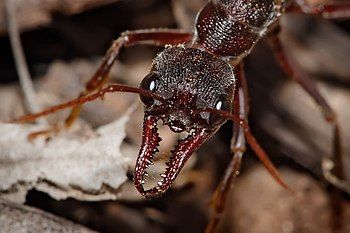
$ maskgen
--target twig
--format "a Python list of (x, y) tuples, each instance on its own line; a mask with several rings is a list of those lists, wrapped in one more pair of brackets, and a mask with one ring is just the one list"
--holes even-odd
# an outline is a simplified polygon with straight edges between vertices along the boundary
[[(36, 96), (34, 90), (32, 81), (29, 73), (28, 68), (22, 46), (20, 39), (15, 13), (15, 1), (11, 0), (6, 0), (5, 2), (6, 8), (7, 22), (12, 49), (14, 56), (17, 71), (19, 76), (20, 84), (23, 93), (25, 106), (26, 110), (31, 113), (38, 112), (40, 109), (38, 104), (36, 101)], [(40, 123), (44, 123), (43, 119)]]

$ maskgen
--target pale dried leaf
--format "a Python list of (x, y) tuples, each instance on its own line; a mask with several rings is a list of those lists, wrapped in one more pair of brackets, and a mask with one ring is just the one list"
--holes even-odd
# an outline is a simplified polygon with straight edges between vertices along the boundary
[(34, 188), (46, 192), (55, 199), (64, 199), (68, 197), (72, 197), (82, 200), (97, 200), (116, 199), (118, 196), (118, 190), (123, 183), (127, 180), (127, 170), (133, 159), (129, 157), (125, 157), (120, 151), (120, 147), (125, 136), (125, 125), (129, 118), (130, 110), (128, 113), (116, 121), (97, 129), (97, 134), (91, 137), (85, 138), (70, 138), (66, 135), (61, 135), (53, 138), (48, 142), (42, 139), (36, 140), (30, 143), (27, 139), (28, 134), (34, 131), (39, 130), (38, 126), (19, 125), (11, 124), (0, 124), (0, 146), (1, 150), (0, 155), (0, 191), (5, 192), (10, 192), (16, 190), (19, 186), (24, 187), (28, 190)]

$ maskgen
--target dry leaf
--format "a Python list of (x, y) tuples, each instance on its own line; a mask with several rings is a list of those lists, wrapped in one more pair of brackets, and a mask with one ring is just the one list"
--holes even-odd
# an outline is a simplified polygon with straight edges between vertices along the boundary
[(118, 198), (118, 190), (123, 183), (127, 180), (126, 174), (129, 166), (133, 163), (134, 159), (123, 155), (119, 149), (125, 136), (125, 125), (129, 119), (130, 109), (123, 117), (107, 125), (101, 127), (96, 130), (97, 134), (90, 138), (69, 137), (65, 135), (54, 137), (48, 142), (43, 139), (36, 140), (32, 142), (27, 141), (27, 137), (28, 133), (41, 129), (37, 126), (9, 124), (0, 124), (0, 146), (1, 150), (0, 155), (0, 188), (1, 192), (14, 192), (20, 187), (29, 190), (33, 188), (47, 193), (52, 197), (56, 199), (64, 199), (69, 197), (73, 197), (80, 200), (99, 200), (114, 199)]

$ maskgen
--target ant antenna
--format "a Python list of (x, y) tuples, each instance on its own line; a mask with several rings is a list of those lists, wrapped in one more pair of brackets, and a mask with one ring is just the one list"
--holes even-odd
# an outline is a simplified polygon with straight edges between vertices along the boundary
[(133, 93), (137, 94), (155, 99), (165, 103), (165, 100), (161, 97), (150, 91), (145, 90), (140, 88), (131, 87), (123, 85), (117, 84), (112, 84), (104, 88), (93, 94), (80, 97), (77, 98), (59, 105), (53, 106), (41, 112), (36, 113), (27, 115), (14, 119), (7, 121), (7, 123), (21, 123), (30, 122), (35, 120), (40, 117), (71, 107), (78, 105), (84, 104), (84, 103), (92, 101), (98, 98), (102, 98), (106, 93), (121, 92)]
[(220, 110), (209, 108), (202, 108), (204, 109), (199, 109), (195, 111), (198, 112), (208, 112), (210, 113), (219, 115), (224, 118), (228, 120), (232, 120), (234, 122), (238, 124), (242, 127), (247, 141), (255, 153), (258, 158), (263, 164), (275, 181), (283, 187), (294, 195), (297, 193), (287, 185), (282, 179), (277, 169), (272, 163), (264, 149), (262, 148), (253, 135), (248, 124), (247, 120), (243, 119), (238, 116), (235, 115), (230, 112)]

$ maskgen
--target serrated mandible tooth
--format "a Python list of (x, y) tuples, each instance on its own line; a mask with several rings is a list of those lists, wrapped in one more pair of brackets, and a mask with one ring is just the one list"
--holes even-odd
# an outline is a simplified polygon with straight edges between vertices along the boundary
[(153, 163), (150, 159), (146, 159), (147, 164), (149, 165), (153, 165)]

